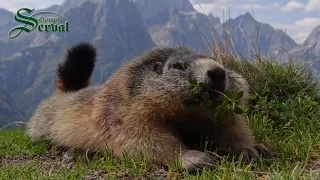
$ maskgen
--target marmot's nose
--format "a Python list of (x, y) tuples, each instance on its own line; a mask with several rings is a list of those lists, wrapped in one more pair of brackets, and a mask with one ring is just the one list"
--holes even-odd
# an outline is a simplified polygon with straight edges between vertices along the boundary
[(207, 71), (207, 75), (214, 81), (218, 80), (216, 81), (224, 80), (226, 77), (226, 71), (224, 69), (220, 68), (214, 68), (216, 69), (211, 69)]
[(203, 90), (208, 92), (219, 91), (221, 92), (225, 90), (226, 84), (226, 71), (222, 68), (215, 68), (207, 71), (207, 76), (209, 77), (203, 88)]

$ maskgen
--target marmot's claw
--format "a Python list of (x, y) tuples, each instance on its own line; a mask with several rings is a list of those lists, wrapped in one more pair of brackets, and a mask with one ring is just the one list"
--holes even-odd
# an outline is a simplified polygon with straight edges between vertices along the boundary
[(256, 159), (260, 158), (259, 157), (258, 151), (256, 149), (252, 148), (247, 148), (242, 152), (243, 158), (243, 160), (246, 161), (250, 161)]
[(254, 147), (258, 152), (261, 156), (262, 155), (269, 157), (267, 156), (270, 156), (270, 151), (269, 150), (265, 145), (261, 144), (255, 144)]
[(210, 154), (203, 152), (195, 150), (190, 150), (183, 153), (182, 160), (182, 167), (187, 171), (190, 173), (194, 172), (198, 169), (200, 169), (206, 167), (214, 167), (217, 163), (217, 158), (215, 157), (210, 156)]
[(249, 148), (245, 148), (242, 152), (244, 162), (245, 161), (249, 161), (257, 159), (262, 155), (267, 156), (269, 156), (269, 150), (262, 144), (257, 144), (253, 145), (253, 146)]

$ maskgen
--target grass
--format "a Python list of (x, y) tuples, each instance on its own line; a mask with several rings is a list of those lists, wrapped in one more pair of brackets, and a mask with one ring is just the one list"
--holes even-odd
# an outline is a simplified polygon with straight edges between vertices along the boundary
[(192, 175), (182, 170), (178, 163), (173, 165), (166, 171), (151, 165), (149, 161), (140, 157), (133, 157), (125, 156), (120, 159), (114, 159), (110, 153), (91, 155), (82, 154), (77, 156), (76, 162), (73, 166), (61, 165), (61, 156), (53, 155), (46, 142), (34, 143), (24, 134), (23, 130), (0, 130), (0, 179), (78, 179), (82, 178), (86, 179), (97, 177), (109, 179), (123, 178), (136, 179), (144, 178), (151, 179), (158, 177), (173, 179), (316, 179), (320, 178), (320, 108), (317, 97), (318, 86), (303, 66), (288, 64), (281, 65), (273, 61), (264, 61), (235, 61), (223, 62), (226, 66), (242, 74), (247, 78), (251, 88), (251, 99), (248, 106), (244, 108), (256, 139), (269, 147), (273, 155), (271, 158), (263, 158), (259, 161), (246, 164), (239, 161), (239, 157), (223, 157), (218, 167), (214, 170), (205, 169), (201, 172)]
[(47, 151), (47, 146), (45, 142), (34, 142), (25, 134), (23, 129), (18, 129), (14, 130), (0, 130), (0, 156), (11, 155), (9, 156), (24, 155), (30, 156), (37, 155), (42, 155), (46, 153)]

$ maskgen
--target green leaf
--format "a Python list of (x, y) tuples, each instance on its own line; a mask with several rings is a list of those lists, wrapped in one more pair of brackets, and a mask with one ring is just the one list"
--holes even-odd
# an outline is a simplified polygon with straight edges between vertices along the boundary
[(192, 85), (188, 88), (190, 89), (194, 89), (195, 87), (196, 86)]
[(203, 87), (204, 83), (202, 82), (201, 81), (198, 85), (200, 86), (198, 87)]
[(189, 111), (194, 111), (198, 109), (200, 107), (197, 105), (190, 105), (186, 107), (186, 110)]
[(244, 93), (242, 92), (244, 91), (241, 91), (237, 93), (235, 101), (236, 100), (238, 100), (242, 98)]
[(197, 105), (198, 106), (202, 103), (196, 99), (189, 99), (184, 101), (186, 106)]
[(224, 93), (226, 97), (228, 97), (230, 99), (234, 99), (234, 93), (228, 90), (227, 89)]
[(211, 102), (213, 101), (208, 101), (204, 103), (205, 106), (210, 109), (211, 108), (212, 108), (213, 103)]
[(223, 114), (228, 110), (227, 106), (221, 106), (221, 105), (217, 107), (217, 111), (215, 115), (215, 116), (219, 117)]
[(206, 102), (209, 101), (209, 94), (210, 93), (206, 92), (202, 95), (202, 99)]
[(216, 117), (220, 117), (226, 112), (224, 111), (217, 111), (215, 115)]
[(221, 106), (218, 106), (216, 110), (219, 111), (226, 109), (227, 109), (227, 106), (219, 105)]
[(235, 125), (235, 116), (230, 110), (229, 112), (229, 117), (233, 125)]
[(210, 109), (206, 108), (203, 108), (204, 111), (208, 118), (213, 121), (216, 121), (216, 118), (213, 114)]
[(189, 79), (188, 82), (192, 85), (197, 86), (197, 82), (196, 79)]
[(220, 105), (223, 106), (227, 106), (231, 103), (229, 101), (225, 101)]
[(237, 114), (243, 114), (243, 110), (240, 108), (236, 106), (235, 105), (234, 112)]

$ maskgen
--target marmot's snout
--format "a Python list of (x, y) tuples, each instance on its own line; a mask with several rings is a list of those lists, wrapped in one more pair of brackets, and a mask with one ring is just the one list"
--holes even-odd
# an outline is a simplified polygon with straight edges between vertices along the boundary
[(220, 96), (216, 91), (222, 92), (226, 89), (227, 77), (225, 69), (224, 69), (220, 67), (216, 67), (216, 68), (208, 70), (207, 73), (207, 77), (202, 89), (203, 92), (207, 92), (209, 93), (211, 98), (215, 99), (219, 97)]
[(205, 92), (209, 92), (209, 94), (214, 95), (219, 95), (215, 92), (218, 91), (223, 92), (226, 88), (227, 82), (228, 80), (226, 71), (222, 65), (215, 61), (211, 59), (199, 59), (197, 63), (200, 66), (198, 66), (202, 71), (205, 78), (204, 79), (204, 84), (202, 88), (202, 91)]
[(225, 69), (224, 69), (220, 67), (217, 67), (213, 69), (209, 69), (207, 72), (207, 77), (208, 75), (207, 81), (204, 86), (205, 90), (209, 92), (209, 93), (213, 93), (215, 91), (219, 91), (221, 92), (225, 90), (226, 86), (226, 79), (227, 81), (226, 73)]

